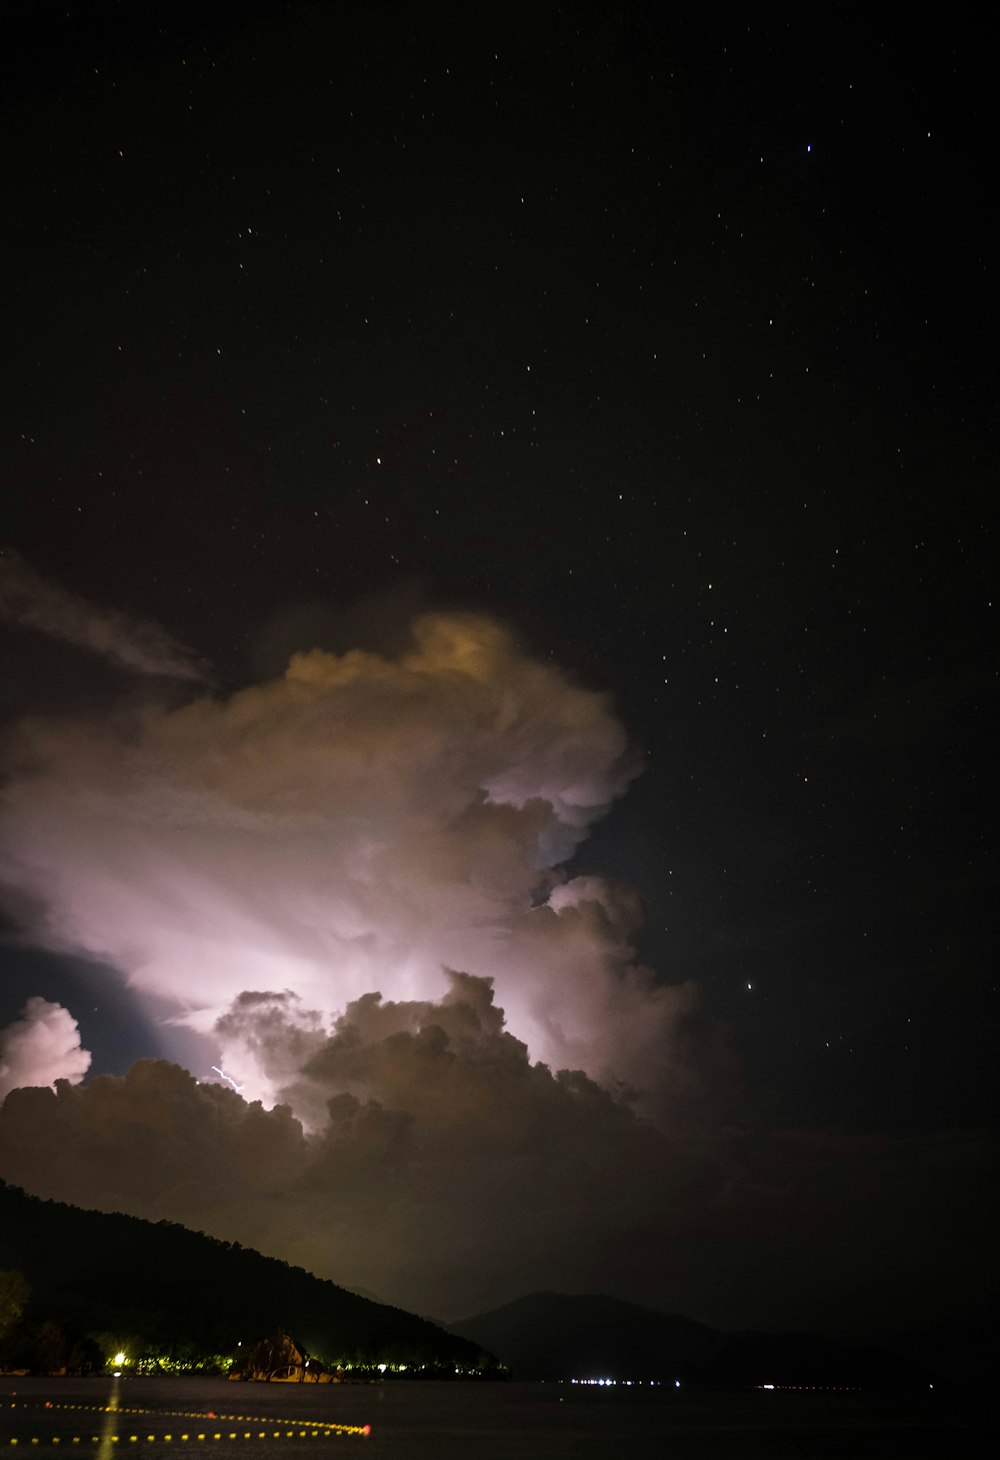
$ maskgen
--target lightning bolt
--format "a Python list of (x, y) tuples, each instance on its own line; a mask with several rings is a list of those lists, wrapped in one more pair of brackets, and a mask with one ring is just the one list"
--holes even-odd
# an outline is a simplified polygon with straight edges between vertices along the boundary
[(223, 1081), (227, 1082), (236, 1093), (242, 1092), (244, 1086), (239, 1084), (220, 1067), (212, 1066), (212, 1071), (218, 1075)]

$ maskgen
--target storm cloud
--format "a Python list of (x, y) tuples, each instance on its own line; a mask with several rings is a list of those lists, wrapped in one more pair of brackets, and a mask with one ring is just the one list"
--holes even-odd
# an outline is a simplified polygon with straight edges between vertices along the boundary
[(693, 989), (658, 980), (636, 957), (637, 899), (599, 877), (571, 878), (564, 866), (593, 825), (638, 775), (642, 764), (607, 696), (577, 685), (552, 664), (530, 657), (502, 625), (481, 615), (424, 615), (414, 623), (412, 647), (397, 656), (315, 651), (295, 655), (282, 678), (222, 698), (205, 694), (179, 707), (152, 706), (91, 720), (47, 718), (22, 725), (12, 742), (0, 848), (5, 881), (47, 906), (43, 935), (52, 945), (83, 950), (123, 970), (134, 987), (215, 1042), (225, 1068), (250, 1094), (273, 1100), (288, 1081), (262, 1037), (224, 1015), (242, 994), (290, 991), (321, 1034), (350, 1002), (376, 990), (388, 1001), (440, 999), (449, 968), (492, 979), (512, 1029), (537, 1061), (639, 1089), (653, 1102), (685, 1099), (692, 1081)]
[(313, 1117), (311, 1134), (283, 1103), (268, 1110), (219, 1085), (198, 1082), (176, 1065), (143, 1060), (123, 1078), (96, 1076), (83, 1089), (17, 1090), (0, 1110), (0, 1163), (8, 1178), (44, 1195), (178, 1221), (267, 1250), (352, 1286), (369, 1288), (419, 1308), (462, 1305), (496, 1282), (497, 1273), (559, 1271), (579, 1281), (615, 1231), (623, 1236), (648, 1206), (650, 1193), (692, 1180), (688, 1162), (671, 1171), (663, 1136), (581, 1072), (557, 1074), (530, 1059), (526, 1047), (507, 1030), (487, 980), (454, 973), (442, 1000), (390, 1002), (370, 993), (348, 1005), (329, 1036), (301, 1045), (302, 1022), (281, 999), (238, 1001), (229, 1018), (251, 1025), (284, 1070), (302, 1060), (291, 1095)]
[[(311, 1131), (282, 1102), (269, 1109), (164, 1061), (141, 1061), (122, 1078), (100, 1075), (79, 1086), (15, 1090), (0, 1109), (0, 1166), (7, 1178), (43, 1196), (184, 1224), (247, 1245), (416, 1311), (446, 1318), (469, 1314), (533, 1289), (611, 1291), (723, 1324), (844, 1320), (862, 1290), (890, 1323), (914, 1312), (936, 1288), (960, 1303), (975, 1296), (957, 1286), (949, 1252), (933, 1239), (943, 1220), (954, 1222), (954, 1196), (981, 1188), (995, 1163), (995, 1142), (970, 1133), (944, 1133), (933, 1139), (720, 1127), (709, 1134), (669, 1135), (581, 1072), (556, 1072), (530, 1059), (524, 1044), (507, 1029), (487, 980), (454, 973), (440, 1001), (387, 1001), (372, 992), (349, 1004), (326, 1037), (287, 996), (238, 1000), (228, 1019), (254, 1028), (280, 1070), (301, 1063), (287, 1093), (310, 1115)], [(988, 1211), (970, 1200), (962, 1208), (963, 1243), (988, 1261), (995, 1239)], [(910, 1282), (914, 1260), (922, 1267), (920, 1292)]]
[(25, 934), (54, 948), (82, 951), (125, 974), (152, 1017), (180, 1020), (207, 1042), (204, 1069), (144, 1059), (123, 1076), (92, 1075), (71, 1013), (38, 997), (3, 1035), (0, 1172), (41, 1196), (182, 1223), (248, 1245), (420, 1312), (459, 1317), (534, 1288), (611, 1291), (720, 1323), (794, 1323), (848, 1314), (858, 1291), (895, 1318), (914, 1300), (909, 1275), (921, 1263), (923, 1291), (957, 1292), (945, 1249), (934, 1238), (964, 1191), (963, 1251), (989, 1254), (994, 1230), (975, 1199), (996, 1159), (992, 1143), (970, 1132), (925, 1139), (756, 1129), (740, 1113), (725, 1043), (699, 1016), (696, 988), (655, 976), (635, 954), (642, 911), (631, 889), (569, 870), (576, 848), (642, 769), (611, 702), (525, 652), (503, 625), (482, 616), (426, 615), (414, 622), (412, 646), (397, 654), (307, 652), (293, 657), (283, 677), (224, 696), (200, 692), (180, 706), (155, 700), (22, 722), (8, 734), (0, 864), (17, 906), (36, 911)]

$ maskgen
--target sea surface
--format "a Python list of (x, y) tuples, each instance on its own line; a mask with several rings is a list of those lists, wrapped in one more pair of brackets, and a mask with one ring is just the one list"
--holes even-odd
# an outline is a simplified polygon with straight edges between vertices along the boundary
[(232, 1460), (302, 1460), (335, 1455), (373, 1460), (615, 1460), (736, 1460), (832, 1460), (836, 1457), (960, 1457), (992, 1452), (989, 1408), (966, 1396), (813, 1391), (724, 1391), (582, 1387), (557, 1384), (392, 1381), (368, 1385), (317, 1386), (256, 1384), (192, 1379), (34, 1379), (0, 1375), (0, 1452), (67, 1459), (66, 1450), (98, 1460), (111, 1460), (126, 1449), (151, 1460), (156, 1456)]

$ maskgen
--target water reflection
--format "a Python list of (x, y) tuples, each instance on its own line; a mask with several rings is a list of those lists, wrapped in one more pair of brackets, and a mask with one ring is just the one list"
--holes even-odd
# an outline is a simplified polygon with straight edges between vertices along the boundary
[(112, 1377), (97, 1453), (97, 1460), (111, 1460), (118, 1437), (118, 1422), (120, 1403), (119, 1389), (120, 1376), (116, 1374)]

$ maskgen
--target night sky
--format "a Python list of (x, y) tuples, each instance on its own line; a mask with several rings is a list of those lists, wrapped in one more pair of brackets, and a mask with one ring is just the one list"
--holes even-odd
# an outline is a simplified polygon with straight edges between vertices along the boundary
[[(996, 688), (993, 559), (997, 308), (991, 46), (972, 24), (893, 23), (860, 7), (760, 19), (734, 10), (633, 4), (6, 3), (0, 18), (5, 197), (0, 598), (5, 829), (0, 1061), (69, 1076), (72, 1088), (9, 1098), (0, 1117), (0, 1173), (48, 1196), (170, 1218), (257, 1245), (404, 1306), (454, 1318), (540, 1287), (614, 1292), (711, 1321), (858, 1331), (968, 1313), (994, 1286), (996, 1002), (992, 785)], [(232, 1193), (195, 1199), (171, 1162), (199, 1100), (238, 1124), (242, 1102), (210, 1068), (234, 1047), (256, 1053), (264, 1094), (297, 1114), (251, 1112)], [(473, 979), (490, 976), (513, 1035), (555, 1068), (576, 1016), (574, 946), (591, 979), (580, 999), (578, 1085), (521, 1069), (520, 1096), (490, 1082), (508, 1053), (477, 989), (401, 965), (362, 982), (426, 915), (432, 949), (461, 949)], [(355, 984), (316, 989), (220, 970), (254, 906), (276, 961), (324, 937), (323, 899), (365, 945)], [(363, 986), (401, 1004), (383, 1029), (356, 1013), (350, 1047), (384, 1041), (363, 1071), (320, 1045)], [(468, 1060), (477, 1082), (461, 1130), (427, 1097), (433, 1059)], [(374, 846), (391, 845), (391, 875), (361, 910), (342, 888)], [(456, 1216), (492, 1170), (503, 1237)], [(136, 1059), (182, 1063), (205, 1085), (145, 1064), (145, 1094), (120, 1082)], [(45, 1032), (75, 1042), (93, 1055), (50, 1070)], [(120, 1174), (145, 1120), (152, 1130), (132, 1189)], [(283, 1173), (262, 1192), (248, 1174), (257, 1148)], [(199, 1032), (173, 1023), (216, 980)], [(281, 847), (257, 855), (264, 819), (284, 817)], [(293, 654), (309, 654), (316, 678), (280, 681)], [(377, 1206), (386, 1225), (367, 1256), (359, 1232)], [(581, 941), (537, 941), (537, 912)], [(473, 1007), (486, 1022), (472, 1055), (463, 1044)], [(297, 1234), (281, 1203), (299, 1200), (311, 1232)], [(298, 885), (316, 893), (307, 918), (291, 905)]]

